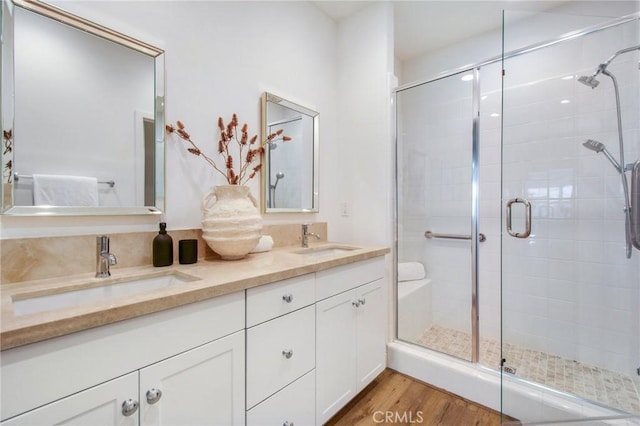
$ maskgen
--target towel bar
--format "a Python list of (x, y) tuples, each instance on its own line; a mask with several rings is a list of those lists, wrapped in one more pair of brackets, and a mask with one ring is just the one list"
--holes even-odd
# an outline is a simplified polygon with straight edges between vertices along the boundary
[[(17, 183), (17, 181), (22, 178), (27, 179), (33, 179), (33, 176), (29, 175), (20, 175), (16, 172), (14, 172), (14, 179)], [(112, 189), (115, 185), (115, 181), (114, 180), (110, 180), (108, 181), (98, 181), (99, 184), (106, 184), (110, 186)]]
[[(446, 239), (467, 240), (471, 240), (471, 235), (445, 234), (435, 233), (431, 231), (425, 231), (424, 236), (428, 239), (438, 238), (439, 239)], [(486, 239), (486, 236), (482, 233), (478, 233), (478, 240), (483, 243)]]

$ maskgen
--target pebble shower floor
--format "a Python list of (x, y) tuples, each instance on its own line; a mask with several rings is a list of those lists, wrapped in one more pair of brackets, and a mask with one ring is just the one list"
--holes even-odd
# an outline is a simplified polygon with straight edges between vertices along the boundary
[[(507, 366), (516, 369), (516, 376), (566, 392), (633, 414), (640, 414), (640, 395), (632, 379), (625, 375), (542, 352), (506, 343), (504, 350)], [(416, 343), (426, 347), (464, 359), (468, 359), (471, 352), (471, 334), (438, 325), (434, 325), (423, 333)], [(499, 340), (480, 339), (480, 364), (499, 370), (501, 353)]]

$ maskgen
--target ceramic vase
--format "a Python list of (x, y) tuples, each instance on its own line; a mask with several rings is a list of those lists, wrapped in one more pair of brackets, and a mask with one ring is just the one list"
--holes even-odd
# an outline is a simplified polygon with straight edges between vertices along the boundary
[(246, 257), (249, 252), (255, 248), (261, 236), (262, 226), (262, 220), (258, 207), (258, 202), (251, 194), (247, 186), (237, 185), (215, 185), (204, 198), (202, 204), (203, 222), (202, 220), (203, 238), (211, 249), (226, 260), (237, 260)]

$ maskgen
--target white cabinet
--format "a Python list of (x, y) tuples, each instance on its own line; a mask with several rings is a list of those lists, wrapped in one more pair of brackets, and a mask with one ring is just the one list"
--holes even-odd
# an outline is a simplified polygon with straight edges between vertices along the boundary
[(369, 284), (359, 287), (356, 291), (356, 298), (361, 305), (356, 309), (356, 329), (357, 367), (356, 371), (357, 387), (357, 392), (359, 392), (381, 373), (386, 366), (386, 308), (385, 310), (383, 279), (379, 279)]
[(315, 421), (315, 361), (316, 345), (315, 322), (315, 275), (311, 274), (252, 289), (247, 291), (247, 399), (247, 425), (263, 426), (288, 424), (293, 425), (313, 425)]
[[(1, 373), (0, 412), (3, 426), (60, 424), (84, 426), (237, 425), (260, 426), (292, 424), (305, 426), (324, 423), (378, 375), (385, 367), (385, 343), (384, 262), (381, 257), (333, 268), (223, 296), (3, 351), (0, 359)], [(123, 411), (125, 402), (133, 406), (127, 416)]]
[[(316, 352), (316, 424), (322, 424), (328, 420), (369, 383), (384, 369), (386, 364), (385, 331), (386, 314), (384, 296), (383, 264), (372, 262), (354, 266), (359, 269), (368, 269), (365, 273), (353, 275), (352, 286), (362, 284), (352, 289), (345, 291), (317, 302), (316, 307), (316, 331), (317, 335)], [(317, 285), (320, 286), (324, 280), (337, 291), (342, 290), (348, 285), (332, 274), (318, 280)], [(362, 281), (376, 276), (380, 277), (365, 285)]]
[(251, 328), (247, 330), (247, 409), (252, 407), (311, 370), (315, 367), (315, 311), (313, 305), (302, 309)]
[[(2, 368), (2, 425), (66, 424), (71, 425), (209, 425), (245, 425), (245, 368), (244, 291), (128, 320), (4, 351), (0, 360)], [(161, 390), (163, 394), (155, 404), (146, 402), (146, 392), (153, 388)], [(128, 416), (123, 415), (123, 403), (130, 400), (140, 406)]]
[(356, 309), (352, 304), (355, 300), (355, 291), (347, 291), (317, 303), (316, 310), (317, 354), (316, 358), (317, 384), (317, 407), (316, 411), (318, 418), (317, 424), (321, 424), (326, 421), (351, 399), (357, 394), (355, 377), (357, 352), (356, 351)]
[(298, 426), (310, 426), (315, 424), (315, 371), (311, 371), (271, 397), (257, 405), (247, 412), (247, 426), (280, 426), (288, 424)]
[(85, 426), (89, 425), (112, 426), (135, 426), (139, 424), (137, 412), (130, 416), (123, 416), (122, 411), (122, 405), (124, 401), (137, 399), (138, 379), (138, 373), (132, 373), (110, 381), (28, 412), (2, 423), (3, 426), (27, 426), (51, 424), (69, 426)]
[(315, 274), (309, 274), (283, 280), (278, 282), (253, 288), (247, 290), (246, 301), (247, 328), (252, 327), (258, 324), (292, 312), (315, 303)]
[[(85, 426), (90, 425), (102, 426), (169, 425), (183, 426), (218, 425), (224, 426), (244, 424), (244, 331), (240, 331), (150, 366), (62, 399), (3, 422), (1, 426), (38, 425), (52, 424)], [(125, 403), (129, 406), (129, 415), (125, 414)]]
[(140, 371), (140, 424), (144, 426), (167, 425), (183, 426), (218, 425), (223, 426), (244, 424), (245, 334), (241, 331), (233, 334), (145, 368)]

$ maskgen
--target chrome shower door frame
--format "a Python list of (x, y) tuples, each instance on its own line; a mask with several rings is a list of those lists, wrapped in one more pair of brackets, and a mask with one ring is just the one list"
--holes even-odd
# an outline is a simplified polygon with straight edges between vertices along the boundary
[[(422, 81), (416, 83), (398, 87), (392, 93), (393, 104), (395, 156), (394, 161), (394, 172), (396, 184), (395, 194), (394, 241), (393, 266), (394, 288), (393, 295), (395, 302), (394, 318), (396, 319), (394, 338), (398, 339), (398, 316), (399, 312), (398, 299), (398, 256), (399, 234), (398, 230), (399, 214), (398, 190), (399, 175), (398, 171), (399, 155), (397, 131), (398, 115), (398, 96), (400, 92), (460, 74), (468, 72), (473, 74), (471, 127), (472, 129), (470, 137), (471, 145), (471, 212), (470, 235), (454, 238), (460, 240), (470, 240), (471, 246), (471, 276), (470, 285), (471, 304), (469, 313), (471, 321), (471, 350), (470, 359), (472, 363), (480, 363), (479, 312), (478, 304), (479, 300), (478, 285), (478, 243), (485, 240), (484, 234), (480, 234), (478, 229), (479, 199), (478, 189), (479, 185), (480, 114), (480, 65), (468, 68), (462, 68), (430, 80)], [(430, 238), (428, 234), (439, 235), (427, 231), (424, 238)]]

